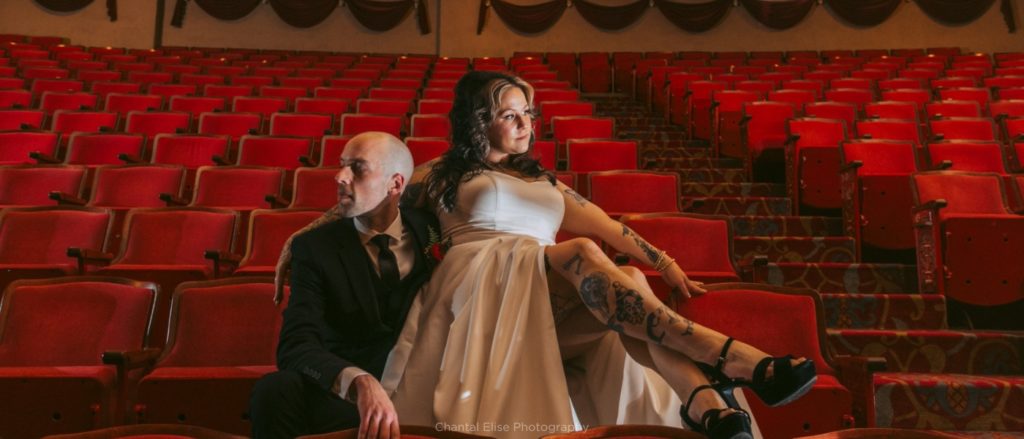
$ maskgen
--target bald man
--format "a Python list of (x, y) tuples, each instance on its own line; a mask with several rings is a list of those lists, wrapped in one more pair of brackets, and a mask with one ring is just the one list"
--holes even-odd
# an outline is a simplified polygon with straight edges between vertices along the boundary
[(399, 431), (395, 409), (379, 382), (388, 355), (398, 337), (415, 294), (430, 275), (430, 263), (424, 251), (439, 235), (436, 219), (424, 212), (399, 206), (399, 200), (413, 174), (413, 160), (405, 144), (390, 134), (373, 132), (358, 135), (350, 140), (340, 158), (341, 170), (337, 173), (339, 220), (328, 221), (293, 238), (291, 246), (291, 291), (283, 322), (277, 354), (278, 372), (265, 376), (254, 387), (250, 410), (255, 438), (293, 438), (297, 436), (360, 427), (360, 438), (397, 438)]

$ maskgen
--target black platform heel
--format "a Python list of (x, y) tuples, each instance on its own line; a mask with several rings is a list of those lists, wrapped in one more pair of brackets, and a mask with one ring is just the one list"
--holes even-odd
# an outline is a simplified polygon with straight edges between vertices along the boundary
[[(766, 405), (773, 407), (787, 404), (799, 398), (808, 392), (816, 381), (817, 377), (813, 361), (808, 359), (796, 365), (791, 364), (793, 357), (788, 355), (783, 357), (767, 357), (763, 359), (755, 366), (751, 381), (731, 378), (725, 375), (722, 370), (725, 362), (727, 353), (734, 339), (730, 337), (725, 342), (716, 364), (712, 367), (702, 363), (697, 363), (698, 367), (707, 375), (714, 380), (715, 389), (728, 399), (732, 399), (732, 391), (737, 387), (750, 387)], [(771, 377), (766, 376), (769, 365), (774, 369)]]
[(694, 431), (707, 435), (710, 439), (752, 439), (751, 422), (748, 413), (740, 408), (732, 402), (727, 401), (727, 406), (734, 411), (725, 415), (721, 414), (729, 409), (711, 409), (704, 412), (699, 423), (692, 420), (689, 416), (688, 409), (691, 405), (696, 394), (703, 390), (709, 389), (716, 390), (710, 385), (701, 385), (692, 391), (686, 404), (680, 407), (680, 414), (685, 423)]

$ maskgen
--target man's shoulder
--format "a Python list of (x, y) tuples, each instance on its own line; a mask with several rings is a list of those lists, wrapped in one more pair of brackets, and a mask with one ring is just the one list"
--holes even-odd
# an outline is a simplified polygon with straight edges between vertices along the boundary
[(292, 239), (293, 247), (306, 247), (315, 248), (321, 246), (328, 246), (335, 245), (342, 231), (353, 228), (351, 221), (346, 221), (345, 218), (327, 222), (297, 235)]

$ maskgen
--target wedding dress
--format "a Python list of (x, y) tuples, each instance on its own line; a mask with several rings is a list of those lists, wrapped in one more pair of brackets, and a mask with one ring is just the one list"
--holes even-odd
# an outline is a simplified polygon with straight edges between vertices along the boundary
[(544, 247), (553, 244), (564, 213), (563, 195), (546, 180), (529, 182), (496, 171), (485, 171), (460, 186), (453, 211), (438, 213), (443, 235), (453, 243), (427, 285), (414, 302), (401, 335), (389, 358), (381, 383), (391, 394), (401, 422), (503, 438), (531, 438), (598, 425), (631, 423), (680, 426), (679, 400), (666, 383), (654, 372), (639, 365), (626, 354), (615, 334), (607, 334), (584, 355), (564, 364), (561, 358), (546, 276)]

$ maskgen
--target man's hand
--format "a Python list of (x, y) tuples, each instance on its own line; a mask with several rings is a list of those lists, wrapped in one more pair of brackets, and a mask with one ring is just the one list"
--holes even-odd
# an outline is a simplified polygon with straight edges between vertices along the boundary
[(357, 376), (353, 381), (352, 385), (357, 391), (357, 406), (360, 416), (360, 423), (358, 433), (358, 439), (398, 439), (400, 435), (398, 417), (392, 402), (379, 382), (371, 374)]

